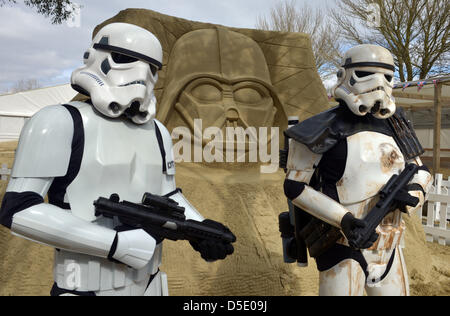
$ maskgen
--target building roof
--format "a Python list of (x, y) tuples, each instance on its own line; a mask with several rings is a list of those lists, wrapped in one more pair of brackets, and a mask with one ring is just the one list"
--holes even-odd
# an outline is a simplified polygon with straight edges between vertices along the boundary
[(435, 85), (441, 84), (442, 88), (441, 97), (441, 105), (442, 109), (441, 124), (441, 128), (450, 128), (450, 76), (444, 76), (442, 77), (432, 78), (424, 80), (419, 80), (395, 84), (393, 94), (396, 100), (396, 104), (403, 107), (405, 109), (412, 120), (415, 128), (433, 128), (434, 124), (434, 97)]
[(0, 116), (19, 117), (30, 117), (42, 108), (49, 105), (58, 104), (68, 102), (78, 93), (71, 88), (70, 84), (63, 84), (65, 85), (60, 85), (21, 92), (10, 94), (0, 95)]

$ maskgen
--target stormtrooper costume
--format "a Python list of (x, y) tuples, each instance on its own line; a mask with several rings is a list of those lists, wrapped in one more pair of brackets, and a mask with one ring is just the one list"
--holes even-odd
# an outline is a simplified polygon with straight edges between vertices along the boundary
[[(408, 278), (401, 246), (405, 225), (401, 217), (402, 211), (412, 213), (423, 205), (425, 196), (432, 182), (432, 177), (426, 167), (422, 165), (419, 156), (424, 151), (402, 109), (395, 106), (395, 101), (392, 95), (394, 68), (393, 56), (384, 48), (373, 45), (360, 45), (347, 50), (342, 68), (338, 72), (338, 82), (333, 92), (339, 105), (291, 127), (284, 134), (290, 139), (286, 167), (287, 175), (284, 185), (285, 193), (294, 210), (298, 210), (305, 228), (309, 224), (318, 226), (318, 232), (325, 227), (334, 228), (339, 234), (339, 239), (315, 257), (320, 276), (319, 295), (363, 295), (365, 289), (368, 295), (409, 295)], [(371, 235), (369, 242), (356, 249), (351, 247), (354, 236), (352, 232), (363, 224), (362, 220), (379, 199), (378, 192), (394, 174), (399, 174), (405, 167), (405, 163), (414, 163), (421, 166), (407, 187), (409, 194), (419, 198), (419, 204), (415, 207), (408, 207), (391, 211)], [(298, 261), (299, 265), (307, 265), (306, 249), (301, 261), (289, 254), (285, 241), (290, 238), (300, 242), (294, 235), (292, 226), (284, 229), (279, 228), (283, 232), (286, 262)], [(306, 236), (305, 242), (311, 255), (312, 239)], [(291, 218), (289, 224), (295, 224)], [(327, 234), (325, 228), (322, 235)]]
[[(162, 241), (141, 229), (128, 229), (115, 219), (96, 217), (93, 202), (100, 196), (108, 197), (116, 192), (121, 199), (139, 203), (144, 192), (169, 196), (185, 208), (186, 219), (204, 220), (176, 187), (171, 135), (165, 127), (154, 118), (156, 102), (153, 90), (158, 78), (157, 72), (162, 66), (162, 48), (157, 38), (145, 29), (126, 23), (112, 23), (102, 28), (95, 37), (91, 46), (84, 55), (84, 66), (74, 71), (71, 80), (73, 88), (90, 98), (89, 102), (76, 102), (46, 107), (31, 118), (22, 131), (10, 180), (0, 213), (0, 222), (17, 235), (55, 248), (53, 295), (168, 295), (167, 276), (158, 270), (161, 263)], [(233, 245), (224, 243), (206, 244), (200, 242), (191, 244), (207, 260), (222, 259), (233, 252)], [(229, 231), (223, 224), (205, 219), (211, 225)], [(48, 194), (48, 203), (43, 202)]]

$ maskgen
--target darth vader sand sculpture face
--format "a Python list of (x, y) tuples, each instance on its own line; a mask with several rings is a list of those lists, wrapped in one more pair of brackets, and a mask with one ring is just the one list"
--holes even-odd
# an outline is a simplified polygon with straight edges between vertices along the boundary
[(168, 126), (169, 130), (181, 126), (187, 126), (194, 134), (194, 120), (201, 119), (203, 130), (209, 127), (217, 127), (225, 132), (226, 127), (241, 127), (245, 129), (252, 127), (262, 127), (281, 126), (287, 119), (271, 83), (269, 72), (265, 58), (261, 49), (252, 39), (244, 35), (221, 28), (196, 30), (183, 35), (177, 42), (172, 50), (166, 80), (166, 88), (157, 117)]
[(263, 84), (249, 80), (235, 83), (216, 77), (202, 77), (194, 80), (184, 89), (175, 105), (176, 110), (180, 113), (181, 117), (191, 126), (194, 118), (198, 117), (203, 119), (203, 123), (207, 126), (215, 126), (220, 128), (229, 127), (239, 127), (247, 128), (251, 126), (272, 126), (276, 110), (273, 104), (273, 100), (268, 89)]

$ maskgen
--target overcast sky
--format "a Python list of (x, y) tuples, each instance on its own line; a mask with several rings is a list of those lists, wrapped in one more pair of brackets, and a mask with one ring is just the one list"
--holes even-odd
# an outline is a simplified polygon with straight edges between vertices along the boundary
[[(82, 5), (80, 27), (70, 27), (65, 23), (58, 25), (52, 25), (49, 19), (35, 13), (34, 9), (24, 6), (20, 0), (18, 5), (6, 5), (0, 8), (0, 93), (10, 88), (19, 80), (37, 79), (41, 86), (48, 86), (69, 83), (71, 71), (82, 65), (82, 57), (85, 50), (90, 44), (92, 32), (95, 26), (126, 8), (147, 8), (165, 14), (196, 21), (208, 22), (227, 26), (245, 28), (254, 28), (258, 15), (267, 15), (270, 10), (279, 0), (136, 0), (126, 1), (114, 0), (110, 1), (100, 0), (76, 0), (75, 2)], [(309, 1), (305, 0), (311, 5), (325, 7), (334, 5), (334, 0), (321, 0)], [(296, 1), (302, 4), (302, 0)]]

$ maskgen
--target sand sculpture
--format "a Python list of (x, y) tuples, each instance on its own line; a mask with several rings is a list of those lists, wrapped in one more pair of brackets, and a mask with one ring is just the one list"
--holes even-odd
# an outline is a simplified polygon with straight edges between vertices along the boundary
[(182, 36), (176, 43), (171, 53), (171, 62), (166, 75), (167, 86), (159, 104), (158, 118), (171, 130), (178, 126), (188, 126), (193, 134), (194, 128), (194, 119), (202, 118), (203, 126), (215, 126), (221, 128), (229, 126), (254, 127), (286, 126), (287, 117), (271, 81), (265, 58), (259, 46), (250, 38), (239, 33), (218, 27), (214, 29), (204, 29), (189, 32)]
[[(175, 105), (180, 93), (192, 80), (205, 75), (210, 75), (234, 82), (250, 79), (260, 83), (268, 89), (271, 96), (280, 100), (274, 100), (274, 104), (284, 116), (297, 115), (304, 119), (327, 108), (328, 104), (325, 90), (317, 73), (309, 37), (301, 33), (286, 33), (232, 28), (205, 23), (190, 21), (157, 13), (153, 11), (141, 9), (126, 9), (96, 27), (94, 34), (103, 25), (113, 22), (123, 22), (132, 23), (147, 29), (156, 35), (162, 44), (164, 56), (163, 65), (155, 91), (158, 103), (157, 117), (164, 123), (170, 123), (171, 115), (170, 111)], [(194, 38), (195, 43), (187, 43)]]

